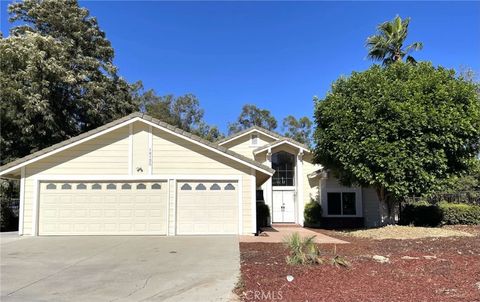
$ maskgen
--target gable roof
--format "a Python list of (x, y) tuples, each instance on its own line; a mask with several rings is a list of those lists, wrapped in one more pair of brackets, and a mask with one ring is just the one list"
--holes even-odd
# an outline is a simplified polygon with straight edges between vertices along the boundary
[(77, 145), (101, 135), (137, 121), (141, 121), (167, 132), (183, 138), (215, 152), (236, 161), (269, 175), (273, 175), (274, 171), (273, 169), (258, 162), (225, 148), (201, 138), (195, 135), (166, 123), (140, 112), (136, 112), (129, 115), (106, 124), (97, 128), (81, 134), (33, 153), (22, 158), (15, 160), (0, 167), (0, 176), (4, 175), (43, 158), (47, 157)]
[(308, 150), (308, 149), (305, 145), (299, 142), (287, 137), (281, 135), (277, 133), (258, 126), (253, 126), (251, 127), (243, 130), (218, 141), (217, 140), (217, 144), (221, 146), (222, 145), (235, 139), (239, 138), (252, 132), (257, 131), (264, 134), (265, 135), (270, 137), (276, 139), (276, 141), (281, 140), (287, 140), (297, 145), (302, 145), (306, 147), (303, 148)]
[(284, 144), (288, 144), (303, 150), (307, 152), (311, 152), (310, 151), (309, 147), (292, 139), (285, 137), (280, 140), (275, 141), (265, 145), (259, 147), (252, 151), (255, 155), (256, 154), (268, 149), (271, 148)]

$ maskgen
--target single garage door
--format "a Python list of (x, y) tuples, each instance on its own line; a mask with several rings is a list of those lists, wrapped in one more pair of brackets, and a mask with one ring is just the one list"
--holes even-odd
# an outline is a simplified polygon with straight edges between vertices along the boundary
[(236, 182), (210, 181), (179, 181), (177, 191), (177, 234), (183, 235), (218, 234), (238, 234), (238, 185)]
[(39, 235), (129, 235), (133, 234), (146, 235), (165, 235), (167, 222), (167, 198), (168, 187), (166, 182), (42, 182), (40, 186), (39, 215)]

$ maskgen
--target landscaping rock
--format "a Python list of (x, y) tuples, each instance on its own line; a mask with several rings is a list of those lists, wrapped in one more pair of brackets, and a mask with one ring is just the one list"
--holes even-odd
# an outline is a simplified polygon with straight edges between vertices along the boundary
[(388, 263), (390, 261), (388, 257), (386, 257), (378, 255), (375, 255), (372, 257), (374, 261), (376, 261), (380, 263)]
[(406, 260), (410, 260), (421, 259), (418, 257), (404, 256), (403, 256), (400, 258)]
[(294, 279), (294, 277), (290, 275), (286, 275), (288, 276), (286, 277), (288, 282), (292, 282)]
[(422, 257), (428, 260), (438, 259), (437, 258), (436, 256), (435, 256), (426, 255)]

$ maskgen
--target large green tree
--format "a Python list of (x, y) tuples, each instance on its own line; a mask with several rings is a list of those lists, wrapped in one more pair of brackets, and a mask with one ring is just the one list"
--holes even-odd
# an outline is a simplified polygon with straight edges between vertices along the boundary
[(387, 203), (389, 209), (404, 196), (425, 194), (438, 189), (444, 179), (469, 172), (473, 167), (480, 149), (480, 103), (476, 84), (457, 76), (453, 70), (433, 67), (430, 63), (409, 64), (398, 62), (385, 68), (375, 65), (364, 72), (355, 72), (346, 78), (341, 78), (334, 83), (331, 90), (323, 100), (316, 100), (315, 110), (316, 130), (314, 136), (316, 144), (315, 153), (315, 161), (330, 169), (345, 184), (357, 184), (374, 187), (380, 200)]
[(277, 126), (277, 121), (270, 111), (265, 109), (261, 109), (254, 105), (250, 104), (247, 104), (242, 107), (242, 110), (236, 122), (229, 124), (229, 134), (233, 134), (253, 126), (258, 126), (270, 130), (274, 130)]
[(204, 111), (200, 106), (198, 98), (192, 94), (187, 94), (182, 96), (176, 97), (174, 95), (158, 96), (152, 89), (138, 96), (139, 102), (147, 114), (148, 114), (165, 122), (178, 127), (183, 130), (190, 132), (211, 141), (215, 141), (222, 138), (223, 136), (217, 127), (208, 125), (204, 120)]
[(306, 144), (307, 146), (311, 146), (312, 122), (309, 118), (305, 116), (298, 119), (291, 115), (288, 116), (283, 119), (283, 127), (284, 135), (297, 141)]
[(1, 154), (0, 163), (4, 163), (106, 123), (112, 120), (136, 110), (137, 107), (131, 95), (133, 87), (120, 77), (113, 63), (114, 51), (104, 32), (100, 28), (96, 19), (90, 16), (88, 10), (81, 8), (75, 0), (27, 0), (9, 5), (10, 21), (17, 25), (11, 29), (8, 37), (0, 39), (0, 82)]
[(393, 20), (384, 22), (377, 27), (377, 33), (367, 38), (367, 47), (369, 48), (368, 57), (376, 61), (380, 61), (385, 65), (402, 60), (406, 55), (406, 62), (416, 62), (414, 58), (408, 54), (415, 50), (421, 50), (424, 45), (420, 42), (416, 42), (404, 47), (405, 40), (407, 39), (408, 33), (408, 27), (410, 22), (410, 18), (403, 19), (397, 15)]

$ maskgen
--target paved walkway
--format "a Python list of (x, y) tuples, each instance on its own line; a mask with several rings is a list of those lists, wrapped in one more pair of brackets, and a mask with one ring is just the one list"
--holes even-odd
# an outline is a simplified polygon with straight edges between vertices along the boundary
[(272, 226), (274, 227), (262, 229), (262, 232), (260, 236), (240, 236), (240, 242), (249, 242), (272, 243), (282, 243), (284, 238), (289, 235), (297, 231), (302, 237), (307, 236), (311, 236), (315, 235), (315, 242), (322, 244), (344, 244), (348, 242), (331, 237), (321, 233), (317, 232), (298, 226)]

